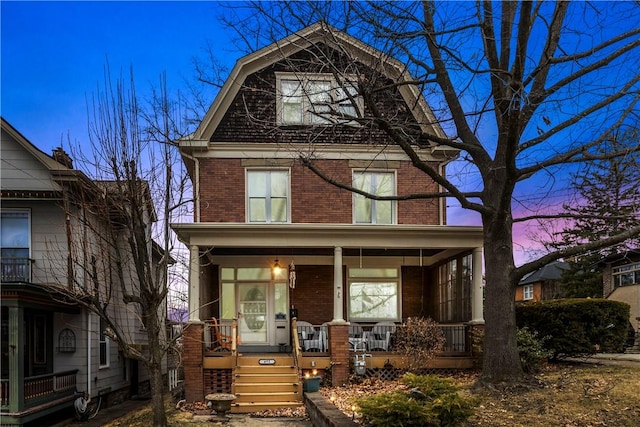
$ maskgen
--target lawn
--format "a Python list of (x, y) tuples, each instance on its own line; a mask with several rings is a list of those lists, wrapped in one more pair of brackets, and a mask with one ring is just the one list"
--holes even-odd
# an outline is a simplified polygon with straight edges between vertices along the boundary
[[(549, 426), (576, 427), (596, 426), (635, 427), (639, 425), (640, 415), (640, 368), (595, 365), (551, 364), (544, 367), (542, 371), (523, 384), (504, 388), (486, 389), (474, 389), (477, 373), (464, 373), (449, 376), (461, 389), (461, 393), (476, 400), (474, 415), (461, 427), (492, 426), (508, 426), (545, 427)], [(347, 387), (331, 388), (324, 387), (319, 390), (329, 399), (333, 396), (334, 403), (351, 417), (354, 398), (368, 394), (384, 392), (401, 387), (397, 382), (368, 379), (358, 383), (353, 383)], [(174, 403), (167, 402), (169, 425), (198, 427), (212, 424), (204, 422), (195, 422), (192, 413), (176, 409)], [(107, 426), (150, 426), (151, 414), (148, 408), (115, 421)]]
[[(462, 427), (501, 426), (546, 427), (551, 426), (574, 427), (599, 426), (634, 427), (640, 425), (640, 368), (595, 365), (551, 364), (544, 367), (541, 372), (522, 384), (494, 389), (475, 388), (477, 373), (458, 374), (449, 377), (461, 388), (460, 394), (477, 400), (474, 414)], [(353, 402), (357, 397), (402, 388), (400, 383), (367, 379), (361, 383), (342, 388), (325, 388), (320, 391), (350, 417), (353, 413)]]

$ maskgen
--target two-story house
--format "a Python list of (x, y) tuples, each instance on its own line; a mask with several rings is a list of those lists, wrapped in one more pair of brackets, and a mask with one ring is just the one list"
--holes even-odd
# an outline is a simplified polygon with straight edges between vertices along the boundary
[[(110, 283), (102, 273), (112, 271), (112, 279), (117, 280), (115, 265), (109, 265), (109, 248), (113, 248), (101, 216), (81, 202), (108, 194), (109, 183), (92, 180), (73, 166), (72, 159), (61, 149), (56, 149), (51, 157), (41, 151), (6, 121), (2, 118), (1, 153), (1, 335), (0, 425), (35, 422), (52, 413), (72, 406), (79, 392), (92, 397), (102, 396), (102, 405), (108, 405), (148, 389), (148, 375), (138, 361), (124, 357), (118, 346), (110, 340), (105, 322), (69, 298), (69, 289), (89, 289), (110, 307), (112, 317), (133, 343), (143, 349), (146, 344), (146, 335), (138, 315), (122, 303), (119, 283)], [(133, 287), (133, 275), (127, 274), (130, 268), (126, 261), (122, 266), (127, 287)], [(114, 244), (125, 245), (127, 240), (122, 236), (122, 241)]]
[[(190, 250), (189, 323), (185, 329), (185, 381), (188, 400), (201, 400), (206, 393), (233, 391), (238, 397), (234, 410), (240, 411), (259, 398), (238, 384), (241, 361), (223, 355), (261, 353), (253, 360), (256, 370), (272, 364), (294, 364), (300, 370), (330, 368), (333, 383), (346, 382), (354, 353), (390, 349), (388, 342), (374, 346), (367, 335), (381, 321), (392, 331), (410, 316), (431, 317), (448, 328), (449, 350), (459, 356), (469, 355), (465, 332), (469, 323), (482, 324), (482, 235), (480, 227), (447, 226), (445, 200), (402, 196), (439, 192), (438, 183), (412, 165), (411, 159), (373, 120), (373, 107), (422, 141), (416, 148), (419, 158), (441, 172), (458, 153), (428, 141), (428, 135), (445, 136), (419, 88), (412, 84), (403, 64), (354, 38), (319, 22), (239, 60), (194, 134), (179, 145), (194, 187), (195, 213), (193, 223), (173, 224), (173, 228)], [(359, 86), (366, 83), (378, 86), (366, 103)], [(292, 353), (294, 361), (281, 361), (275, 355)], [(333, 185), (330, 181), (351, 187), (362, 193)], [(291, 330), (303, 320), (305, 327)]]
[(515, 300), (519, 302), (534, 302), (551, 299), (556, 299), (561, 297), (560, 281), (562, 274), (571, 267), (568, 263), (561, 261), (554, 261), (546, 265), (523, 277), (518, 284), (516, 291)]
[(640, 352), (640, 249), (637, 248), (610, 255), (602, 259), (598, 264), (603, 273), (603, 289), (604, 297), (611, 300), (623, 302), (629, 304), (630, 308), (630, 317), (629, 321), (635, 332), (636, 338), (633, 351)]

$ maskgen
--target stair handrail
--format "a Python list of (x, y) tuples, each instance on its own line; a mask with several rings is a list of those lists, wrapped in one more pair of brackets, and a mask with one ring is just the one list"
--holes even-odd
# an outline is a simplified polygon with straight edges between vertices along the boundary
[(301, 357), (301, 348), (297, 328), (297, 318), (293, 317), (291, 321), (291, 327), (293, 354), (295, 366), (299, 374), (299, 361)]

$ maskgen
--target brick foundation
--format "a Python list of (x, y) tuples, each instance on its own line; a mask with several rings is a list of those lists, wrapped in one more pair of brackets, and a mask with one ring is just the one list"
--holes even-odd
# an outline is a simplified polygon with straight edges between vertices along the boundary
[(204, 401), (204, 381), (202, 364), (203, 360), (203, 345), (202, 340), (204, 327), (204, 323), (188, 323), (183, 332), (183, 356), (184, 370), (185, 392), (185, 398), (187, 402)]

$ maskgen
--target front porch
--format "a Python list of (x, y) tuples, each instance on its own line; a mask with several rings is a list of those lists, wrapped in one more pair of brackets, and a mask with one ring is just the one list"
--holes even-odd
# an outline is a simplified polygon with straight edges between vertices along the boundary
[(20, 425), (55, 412), (66, 407), (71, 407), (76, 396), (76, 380), (78, 369), (24, 378), (22, 381), (13, 381), (4, 378), (0, 380), (0, 425)]
[[(250, 345), (239, 351), (238, 321), (220, 325), (214, 320), (197, 324), (190, 324), (185, 331), (185, 343), (194, 344), (185, 346), (185, 373), (195, 364), (196, 352), (200, 355), (199, 363), (202, 368), (199, 378), (191, 377), (186, 393), (187, 401), (201, 400), (198, 390), (204, 395), (212, 393), (231, 393), (238, 396), (231, 412), (252, 412), (278, 407), (301, 405), (305, 382), (310, 377), (320, 378), (323, 382), (346, 383), (351, 375), (376, 376), (385, 379), (393, 379), (403, 372), (405, 359), (393, 349), (393, 334), (403, 325), (367, 325), (337, 324), (309, 325), (294, 318), (291, 322), (291, 347), (283, 347), (276, 352), (252, 352)], [(454, 324), (440, 325), (439, 329), (445, 338), (445, 345), (441, 353), (426, 366), (425, 370), (458, 370), (471, 368), (474, 362), (469, 338), (474, 325)], [(197, 330), (202, 334), (198, 340), (193, 339)], [(247, 376), (259, 378), (246, 380)]]
[[(233, 392), (235, 370), (239, 361), (253, 353), (268, 355), (291, 354), (301, 379), (307, 371), (315, 370), (330, 377), (332, 384), (345, 384), (354, 370), (355, 355), (370, 375), (403, 367), (402, 361), (394, 351), (393, 333), (408, 317), (428, 317), (440, 324), (447, 343), (444, 351), (428, 368), (463, 368), (472, 366), (469, 342), (470, 327), (483, 324), (482, 281), (482, 232), (478, 227), (416, 226), (403, 225), (385, 226), (330, 224), (293, 224), (271, 225), (197, 223), (173, 225), (181, 239), (190, 247), (189, 318), (184, 337), (186, 398), (190, 401), (201, 401), (205, 394)], [(274, 357), (264, 356), (263, 364)]]

